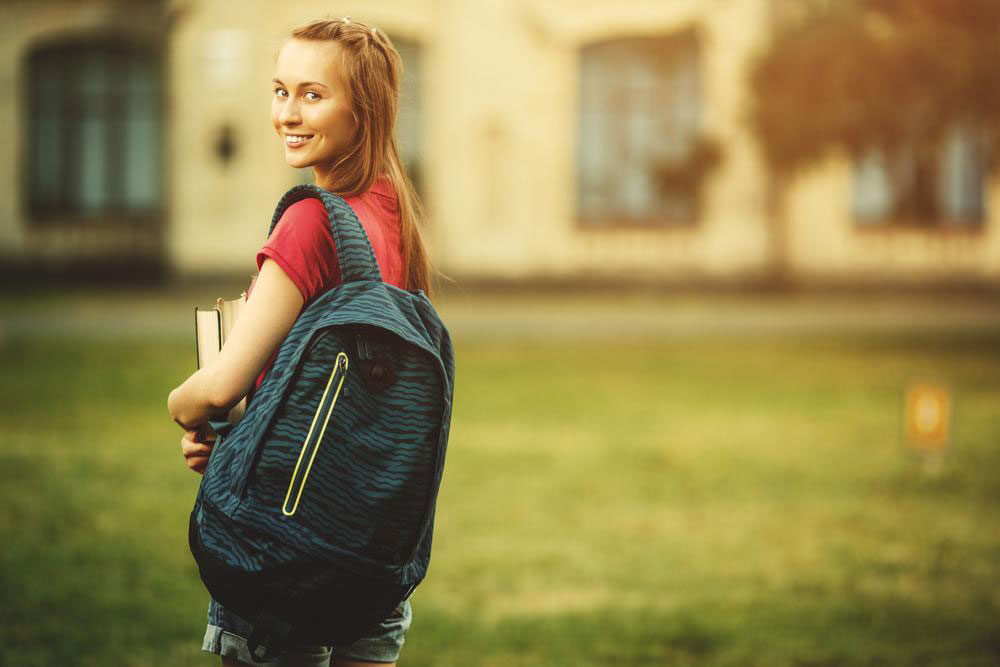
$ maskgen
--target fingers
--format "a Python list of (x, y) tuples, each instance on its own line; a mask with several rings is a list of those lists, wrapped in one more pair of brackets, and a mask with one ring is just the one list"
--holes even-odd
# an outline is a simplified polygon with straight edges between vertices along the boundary
[(195, 431), (189, 431), (182, 437), (181, 444), (182, 453), (189, 468), (202, 475), (206, 466), (214, 446), (214, 438), (208, 442), (198, 442), (193, 439), (197, 435)]
[(200, 474), (204, 474), (204, 471), (210, 457), (204, 456), (205, 457), (198, 456), (186, 458), (187, 466), (192, 470)]
[(209, 455), (214, 447), (214, 443), (202, 443), (196, 442), (186, 439), (182, 439), (181, 447), (185, 457), (200, 455), (205, 456)]

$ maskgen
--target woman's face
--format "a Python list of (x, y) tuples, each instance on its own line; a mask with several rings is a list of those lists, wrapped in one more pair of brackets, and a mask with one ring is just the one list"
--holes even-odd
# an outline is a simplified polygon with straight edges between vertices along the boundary
[(272, 122), (284, 145), (286, 161), (292, 167), (328, 166), (346, 150), (355, 128), (350, 109), (350, 97), (343, 74), (341, 46), (335, 42), (303, 40), (292, 38), (282, 48), (277, 57), (271, 112)]

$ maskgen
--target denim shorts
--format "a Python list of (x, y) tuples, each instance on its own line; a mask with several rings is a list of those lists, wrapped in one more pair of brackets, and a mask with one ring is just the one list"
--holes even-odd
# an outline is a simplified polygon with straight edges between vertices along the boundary
[(331, 657), (361, 661), (391, 663), (397, 661), (411, 621), (411, 612), (409, 600), (402, 601), (391, 614), (366, 636), (347, 646), (292, 645), (275, 660), (264, 662), (254, 661), (249, 651), (246, 639), (253, 625), (224, 607), (211, 598), (208, 609), (208, 625), (201, 650), (228, 657), (253, 665), (272, 665), (278, 667), (328, 667)]

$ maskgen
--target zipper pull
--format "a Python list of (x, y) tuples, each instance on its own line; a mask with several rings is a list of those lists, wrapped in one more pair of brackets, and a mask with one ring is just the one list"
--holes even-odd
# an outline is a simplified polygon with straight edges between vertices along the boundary
[(346, 377), (347, 367), (347, 360), (346, 356), (342, 358), (338, 357), (338, 364), (341, 369), (344, 376), (343, 383), (343, 396), (349, 396), (349, 384)]

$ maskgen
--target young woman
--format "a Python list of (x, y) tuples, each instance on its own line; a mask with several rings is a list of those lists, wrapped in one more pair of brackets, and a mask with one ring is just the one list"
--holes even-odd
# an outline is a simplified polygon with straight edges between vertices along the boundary
[[(299, 168), (312, 167), (316, 184), (343, 197), (360, 219), (374, 250), (384, 281), (406, 290), (422, 289), (430, 296), (430, 265), (420, 233), (420, 205), (400, 160), (393, 135), (402, 67), (399, 55), (384, 32), (346, 17), (334, 20), (316, 20), (294, 30), (278, 52), (273, 87), (271, 118), (289, 165)], [(323, 207), (312, 197), (289, 206), (256, 256), (259, 273), (251, 283), (244, 308), (217, 360), (195, 373), (168, 395), (169, 415), (186, 431), (180, 444), (189, 468), (202, 474), (212, 451), (214, 437), (198, 440), (198, 427), (212, 417), (224, 415), (246, 395), (249, 404), (273, 362), (279, 346), (299, 315), (313, 299), (341, 282), (334, 243)], [(348, 647), (299, 646), (280, 657), (280, 665), (394, 665), (411, 620), (409, 601), (405, 601), (371, 633)], [(254, 664), (245, 641), (251, 625), (211, 599), (203, 650), (220, 654), (224, 665)]]

